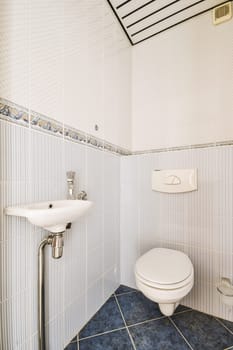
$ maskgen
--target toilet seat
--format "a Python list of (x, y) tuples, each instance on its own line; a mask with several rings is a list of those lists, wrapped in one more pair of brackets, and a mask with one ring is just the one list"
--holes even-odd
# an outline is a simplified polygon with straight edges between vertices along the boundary
[(173, 290), (182, 288), (189, 284), (193, 282), (194, 273), (193, 271), (187, 279), (181, 282), (170, 284), (165, 284), (165, 285), (154, 282), (149, 281), (145, 279), (136, 272), (136, 269), (135, 271), (135, 275), (138, 280), (143, 284), (149, 287), (150, 287), (161, 290)]
[(135, 269), (135, 274), (138, 279), (144, 284), (150, 287), (162, 290), (172, 290), (176, 289), (181, 288), (193, 282), (193, 266), (188, 256), (180, 251), (176, 251), (171, 249), (159, 248), (154, 248), (139, 258), (136, 264)]
[(192, 263), (187, 255), (179, 251), (162, 248), (154, 248), (139, 258), (136, 263), (135, 268), (135, 272), (136, 284), (138, 288), (146, 297), (154, 302), (158, 303), (160, 310), (164, 316), (168, 316), (172, 315), (182, 299), (190, 292), (193, 287), (194, 281), (194, 269)]

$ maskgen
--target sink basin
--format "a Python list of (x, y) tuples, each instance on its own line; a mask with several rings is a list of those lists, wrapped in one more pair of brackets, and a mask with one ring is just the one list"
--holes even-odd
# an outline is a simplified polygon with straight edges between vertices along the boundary
[(84, 215), (89, 209), (93, 204), (91, 201), (83, 200), (60, 200), (56, 201), (52, 201), (40, 202), (21, 206), (15, 207), (9, 207), (5, 209), (6, 215), (25, 217), (33, 224), (43, 228), (53, 233), (57, 233), (65, 231), (67, 224), (74, 222), (78, 218)]

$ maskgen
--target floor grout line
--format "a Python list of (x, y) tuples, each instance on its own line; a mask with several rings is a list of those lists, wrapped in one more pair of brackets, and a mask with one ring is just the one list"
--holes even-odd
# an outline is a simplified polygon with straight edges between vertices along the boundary
[(222, 326), (232, 335), (233, 335), (233, 332), (222, 322), (221, 321), (221, 320), (215, 317), (213, 318)]
[(121, 316), (126, 327), (126, 329), (128, 333), (130, 339), (134, 350), (137, 350), (133, 339), (131, 334), (127, 325), (122, 311), (120, 305), (116, 296), (115, 295), (115, 299), (118, 306), (119, 310), (121, 314)]
[(116, 296), (127, 295), (125, 294), (136, 293), (140, 291), (136, 290), (135, 291), (125, 292), (117, 294), (115, 292), (114, 295)]
[(178, 315), (189, 312), (193, 311), (193, 309), (187, 309), (189, 310), (185, 310), (178, 312), (174, 312), (174, 315)]
[(171, 318), (172, 317), (168, 317), (168, 318), (173, 325), (174, 327), (184, 340), (188, 346), (189, 346), (191, 350), (195, 350), (193, 348), (186, 338), (178, 327), (175, 323)]
[(126, 327), (122, 327), (115, 329), (100, 333), (85, 337), (79, 339), (79, 341), (80, 341), (96, 337), (111, 333), (121, 330), (126, 329)]
[[(162, 319), (167, 318), (167, 316), (160, 316), (152, 319), (150, 319), (136, 323), (126, 326), (129, 328), (131, 327), (140, 325), (146, 323)], [(173, 314), (175, 315), (179, 315), (185, 313), (190, 312), (193, 310), (191, 309), (187, 310), (181, 311), (179, 312)]]
[(143, 324), (155, 321), (162, 319), (167, 318), (167, 316), (161, 316), (159, 317), (147, 320), (140, 322), (127, 326), (129, 328)]
[[(162, 319), (167, 318), (167, 316), (162, 316), (155, 318), (146, 320), (141, 322), (135, 323), (131, 325), (126, 326), (129, 328), (135, 326), (136, 326), (147, 323), (155, 321)], [(190, 310), (185, 310), (180, 312), (174, 313), (174, 315), (178, 315), (192, 311), (192, 309), (188, 309)]]

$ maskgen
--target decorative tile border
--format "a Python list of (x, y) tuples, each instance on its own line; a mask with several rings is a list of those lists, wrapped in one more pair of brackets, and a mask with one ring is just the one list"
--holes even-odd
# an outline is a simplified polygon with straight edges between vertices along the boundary
[(96, 137), (76, 129), (72, 128), (57, 121), (39, 113), (25, 108), (7, 100), (0, 98), (0, 119), (6, 120), (10, 122), (42, 131), (58, 137), (64, 137), (64, 139), (83, 144), (99, 149), (125, 156), (146, 154), (153, 153), (169, 152), (187, 150), (202, 148), (206, 148), (233, 145), (233, 140), (209, 143), (189, 145), (177, 147), (163, 148), (139, 151), (132, 152), (128, 150)]
[(191, 145), (181, 146), (166, 148), (153, 149), (149, 150), (137, 151), (132, 152), (131, 155), (138, 155), (154, 153), (170, 152), (186, 150), (197, 149), (209, 148), (213, 147), (228, 146), (232, 146), (233, 144), (233, 140), (229, 140), (227, 141), (220, 141), (211, 143), (197, 144)]
[(41, 131), (43, 131), (55, 136), (62, 137), (63, 137), (63, 124), (59, 122), (45, 116), (36, 112), (32, 111), (30, 111), (30, 127), (34, 128), (32, 129), (37, 129)]
[(7, 120), (12, 122), (13, 121), (16, 123), (26, 126), (30, 125), (29, 124), (29, 115), (28, 110), (22, 107), (19, 108), (19, 106), (13, 103), (9, 103), (9, 102), (1, 98), (0, 99), (0, 118), (3, 119)]
[(25, 108), (7, 100), (0, 97), (0, 119), (6, 120), (13, 123), (18, 124), (25, 127), (30, 127), (37, 130), (48, 133), (51, 135), (59, 137), (64, 137), (64, 139), (74, 142), (81, 143), (86, 145), (92, 147), (102, 150), (121, 155), (129, 155), (132, 153), (130, 151), (99, 138), (76, 129), (72, 128), (61, 123), (44, 115), (31, 110)]

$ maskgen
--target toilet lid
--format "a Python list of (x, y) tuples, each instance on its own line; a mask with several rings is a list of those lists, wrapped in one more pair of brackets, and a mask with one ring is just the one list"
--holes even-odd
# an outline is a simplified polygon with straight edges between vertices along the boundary
[(155, 282), (159, 284), (175, 284), (181, 282), (189, 277), (192, 272), (193, 267), (191, 262), (188, 256), (182, 252), (170, 249), (160, 248), (154, 248), (139, 258), (137, 262), (135, 267), (136, 273), (144, 279), (150, 282)]

